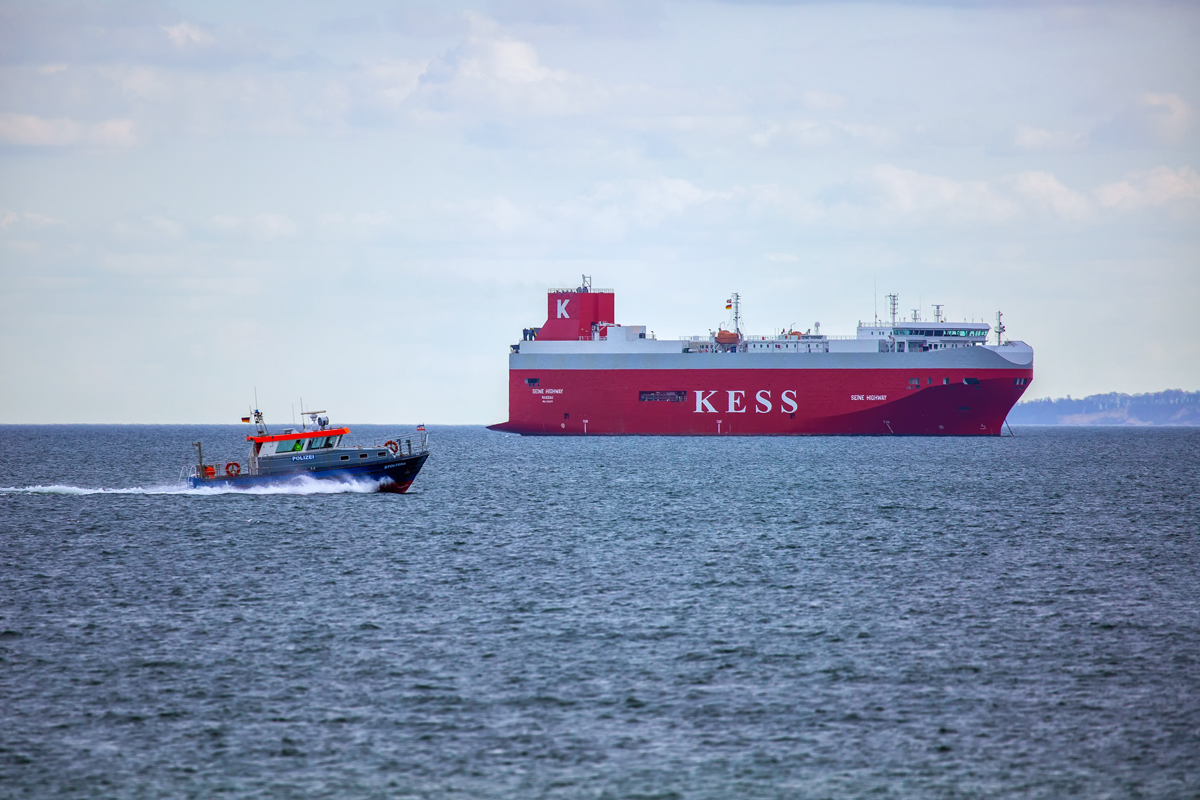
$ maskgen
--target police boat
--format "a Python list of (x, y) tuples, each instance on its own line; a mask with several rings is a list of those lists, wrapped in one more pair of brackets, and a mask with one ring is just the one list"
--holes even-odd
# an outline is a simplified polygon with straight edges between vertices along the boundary
[[(347, 427), (331, 427), (324, 411), (307, 412), (313, 425), (296, 430), (290, 427), (275, 435), (269, 432), (260, 411), (254, 410), (253, 415), (256, 433), (245, 438), (251, 445), (245, 466), (236, 461), (221, 464), (204, 462), (202, 443), (192, 443), (197, 449), (197, 463), (185, 467), (183, 477), (192, 488), (246, 489), (296, 481), (304, 478), (359, 483), (366, 481), (375, 482), (381, 492), (403, 493), (407, 491), (429, 455), (427, 433), (423, 425), (418, 426), (415, 434), (399, 435), (377, 446), (343, 445), (342, 440), (351, 430)], [(242, 422), (250, 422), (250, 417), (243, 417)]]

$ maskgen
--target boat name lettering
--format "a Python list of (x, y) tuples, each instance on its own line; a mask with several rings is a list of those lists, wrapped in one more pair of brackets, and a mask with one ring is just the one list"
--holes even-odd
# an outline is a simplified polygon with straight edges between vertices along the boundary
[(301, 456), (294, 456), (290, 459), (295, 462), (300, 461), (314, 460), (316, 455), (303, 455)]
[(866, 395), (859, 395), (851, 395), (850, 398), (853, 401), (860, 401), (864, 400), (873, 401), (882, 401), (887, 399), (887, 395), (874, 394)]
[(536, 388), (531, 390), (533, 394), (562, 394), (564, 389), (544, 389)]
[[(720, 413), (713, 403), (719, 394), (717, 390), (694, 390), (696, 405), (693, 413)], [(748, 411), (746, 396), (749, 392), (742, 390), (725, 390), (727, 405), (724, 413), (744, 413)], [(763, 389), (754, 393), (754, 413), (769, 413), (774, 407), (771, 398), (771, 391)], [(785, 390), (781, 393), (779, 411), (784, 414), (797, 412), (798, 404), (795, 390)]]

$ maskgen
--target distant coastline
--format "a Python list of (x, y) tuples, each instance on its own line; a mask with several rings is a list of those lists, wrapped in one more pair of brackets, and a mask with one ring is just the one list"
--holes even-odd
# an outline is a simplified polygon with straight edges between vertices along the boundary
[(1047, 425), (1115, 425), (1148, 426), (1200, 426), (1200, 392), (1187, 392), (1179, 390), (1167, 390), (1160, 392), (1130, 395), (1121, 393), (1096, 394), (1080, 399), (1068, 397), (1054, 399), (1046, 398), (1018, 403), (1008, 414), (1009, 424)]

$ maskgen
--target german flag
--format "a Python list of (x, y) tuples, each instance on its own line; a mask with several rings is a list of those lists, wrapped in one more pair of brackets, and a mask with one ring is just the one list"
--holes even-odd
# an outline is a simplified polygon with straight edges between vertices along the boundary
[(250, 423), (252, 417), (248, 416), (244, 416), (242, 417), (241, 418), (241, 422), (246, 423)]
[(731, 310), (732, 308), (732, 301), (731, 299), (726, 301), (726, 307), (725, 305), (726, 310)]

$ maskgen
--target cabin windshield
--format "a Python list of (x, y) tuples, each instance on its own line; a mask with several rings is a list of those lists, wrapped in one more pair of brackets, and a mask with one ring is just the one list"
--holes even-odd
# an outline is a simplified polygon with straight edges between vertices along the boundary
[(341, 436), (330, 436), (328, 437), (318, 437), (311, 439), (308, 448), (310, 450), (314, 450), (335, 447)]
[(276, 453), (298, 452), (304, 450), (305, 440), (301, 439), (287, 440), (281, 441), (277, 444)]

